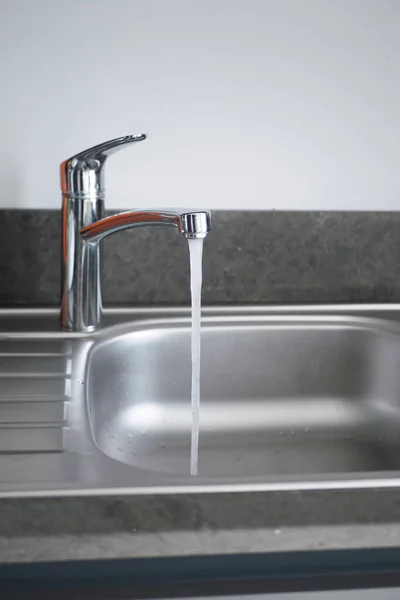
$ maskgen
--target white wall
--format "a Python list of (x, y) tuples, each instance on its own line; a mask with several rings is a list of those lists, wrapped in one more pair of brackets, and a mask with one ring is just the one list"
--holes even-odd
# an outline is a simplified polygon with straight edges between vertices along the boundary
[(0, 207), (57, 208), (60, 204), (58, 166), (61, 161), (80, 150), (113, 137), (143, 131), (149, 134), (148, 140), (110, 158), (107, 171), (108, 207), (192, 206), (217, 208), (336, 209), (400, 209), (400, 2), (396, 0), (67, 0), (0, 0)]

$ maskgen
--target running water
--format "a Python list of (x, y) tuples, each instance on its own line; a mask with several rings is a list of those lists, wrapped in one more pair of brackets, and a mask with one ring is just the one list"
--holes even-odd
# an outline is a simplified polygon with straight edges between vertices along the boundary
[(203, 239), (188, 239), (190, 256), (190, 278), (192, 313), (191, 355), (192, 359), (192, 376), (191, 399), (191, 413), (192, 417), (191, 430), (190, 475), (198, 475), (199, 426), (200, 400), (200, 356), (201, 346), (200, 331), (201, 309), (202, 266)]

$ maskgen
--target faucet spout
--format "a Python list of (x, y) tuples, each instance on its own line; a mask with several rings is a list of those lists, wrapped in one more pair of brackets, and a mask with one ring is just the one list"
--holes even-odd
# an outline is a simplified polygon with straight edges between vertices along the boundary
[(99, 220), (87, 225), (80, 230), (80, 234), (83, 239), (89, 242), (98, 242), (107, 236), (118, 231), (129, 228), (138, 226), (157, 225), (163, 225), (177, 227), (182, 234), (187, 238), (205, 238), (211, 228), (211, 216), (210, 211), (206, 210), (181, 211), (177, 210), (134, 210), (116, 214)]

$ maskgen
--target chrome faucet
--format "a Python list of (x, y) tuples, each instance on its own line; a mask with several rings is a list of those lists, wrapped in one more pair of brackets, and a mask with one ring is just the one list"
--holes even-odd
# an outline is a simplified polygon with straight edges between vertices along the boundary
[(60, 164), (62, 197), (62, 288), (61, 325), (64, 330), (79, 332), (92, 332), (101, 324), (102, 303), (101, 292), (101, 241), (108, 235), (127, 228), (145, 225), (160, 225), (175, 226), (187, 238), (204, 238), (211, 229), (211, 216), (209, 211), (175, 210), (134, 210), (105, 217), (104, 165), (108, 156), (127, 145), (147, 139), (145, 134), (137, 134), (114, 139), (86, 150)]

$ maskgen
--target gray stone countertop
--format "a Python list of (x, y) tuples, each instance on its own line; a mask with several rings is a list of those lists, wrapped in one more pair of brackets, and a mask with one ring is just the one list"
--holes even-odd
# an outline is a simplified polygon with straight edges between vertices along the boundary
[(63, 498), (7, 499), (0, 500), (0, 562), (23, 562), (88, 559), (146, 557), (294, 551), (328, 549), (395, 547), (400, 545), (400, 490), (353, 490), (328, 492), (242, 493), (187, 495), (132, 496)]

